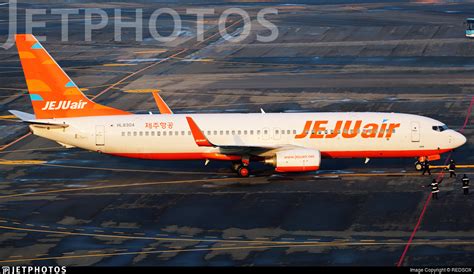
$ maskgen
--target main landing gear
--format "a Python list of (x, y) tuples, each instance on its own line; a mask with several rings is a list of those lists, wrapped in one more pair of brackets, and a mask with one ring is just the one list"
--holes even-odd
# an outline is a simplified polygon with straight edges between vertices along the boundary
[(234, 171), (241, 177), (248, 177), (250, 172), (249, 171), (248, 164), (249, 164), (248, 160), (246, 161), (242, 160), (242, 162), (233, 162), (232, 166)]

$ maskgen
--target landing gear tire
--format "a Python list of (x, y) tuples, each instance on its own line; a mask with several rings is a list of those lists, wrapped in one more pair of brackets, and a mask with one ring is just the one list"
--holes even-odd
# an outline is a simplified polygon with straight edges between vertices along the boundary
[(242, 166), (238, 168), (237, 172), (240, 177), (248, 177), (249, 175), (249, 171), (248, 167), (244, 166)]
[(415, 168), (417, 171), (421, 171), (423, 168), (423, 164), (421, 162), (417, 161), (415, 164)]

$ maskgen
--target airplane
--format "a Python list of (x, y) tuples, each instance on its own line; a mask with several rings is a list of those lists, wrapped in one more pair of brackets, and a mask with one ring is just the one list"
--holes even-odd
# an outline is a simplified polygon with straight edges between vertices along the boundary
[(207, 164), (211, 160), (230, 161), (235, 172), (242, 177), (249, 177), (249, 163), (257, 161), (273, 166), (276, 172), (306, 172), (319, 170), (322, 158), (365, 158), (366, 162), (371, 158), (387, 158), (414, 157), (421, 161), (425, 159), (434, 160), (440, 159), (441, 155), (465, 144), (467, 139), (460, 133), (447, 127), (444, 123), (430, 118), (411, 114), (374, 112), (325, 112), (303, 113), (264, 113), (218, 114), (175, 114), (156, 92), (153, 95), (161, 114), (135, 114), (96, 103), (87, 98), (32, 34), (17, 34), (15, 40), (33, 108), (34, 114), (13, 110), (9, 111), (28, 125), (33, 134), (55, 141), (68, 148), (75, 147), (122, 157), (158, 160), (203, 160)]

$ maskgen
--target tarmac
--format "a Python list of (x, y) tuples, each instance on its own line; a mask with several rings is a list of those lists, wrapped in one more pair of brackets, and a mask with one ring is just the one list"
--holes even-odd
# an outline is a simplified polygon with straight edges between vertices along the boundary
[[(465, 266), (474, 262), (474, 198), (462, 194), (460, 173), (474, 178), (473, 123), (469, 111), (474, 93), (474, 42), (464, 37), (464, 19), (474, 14), (474, 5), (462, 2), (430, 4), (412, 2), (368, 3), (349, 1), (333, 4), (327, 1), (307, 1), (303, 4), (243, 3), (238, 6), (254, 14), (264, 7), (276, 7), (279, 13), (268, 18), (279, 28), (278, 40), (268, 43), (257, 42), (256, 35), (265, 32), (253, 21), (251, 36), (238, 43), (228, 43), (219, 36), (215, 24), (220, 12), (232, 5), (199, 2), (201, 7), (216, 8), (216, 14), (205, 23), (205, 41), (196, 41), (195, 22), (189, 18), (182, 23), (186, 31), (175, 42), (161, 43), (145, 38), (143, 42), (135, 42), (133, 33), (126, 32), (122, 42), (113, 42), (113, 26), (96, 31), (91, 42), (84, 42), (80, 15), (70, 20), (70, 42), (60, 42), (59, 20), (51, 15), (37, 16), (48, 21), (46, 48), (88, 97), (102, 104), (138, 113), (158, 110), (148, 89), (158, 89), (174, 113), (202, 113), (273, 112), (364, 111), (402, 112), (426, 116), (442, 121), (454, 129), (461, 129), (469, 141), (450, 155), (460, 166), (457, 179), (444, 178), (438, 200), (430, 201), (406, 255), (402, 255), (418, 222), (430, 192), (426, 186), (442, 169), (433, 169), (433, 176), (423, 176), (414, 170), (414, 159), (372, 159), (365, 165), (363, 159), (323, 159), (320, 172), (299, 174), (275, 174), (270, 167), (252, 162), (251, 178), (238, 178), (231, 170), (229, 163), (212, 161), (206, 167), (203, 161), (151, 161), (120, 158), (77, 149), (67, 149), (54, 142), (31, 135), (26, 125), (20, 123), (8, 113), (9, 109), (32, 111), (16, 49), (0, 50), (0, 265), (137, 266), (394, 266), (401, 261), (402, 266)], [(173, 4), (156, 2), (150, 3), (127, 3), (127, 9), (143, 8), (145, 16), (164, 5), (181, 11), (193, 5), (190, 0)], [(121, 4), (104, 2), (84, 4), (55, 4), (55, 8), (100, 7), (110, 12)], [(240, 18), (229, 17), (228, 33), (238, 32), (242, 26)], [(0, 41), (5, 41), (8, 25), (0, 20)], [(49, 6), (40, 2), (36, 4), (18, 4), (19, 9)], [(0, 6), (0, 18), (7, 18), (7, 8)], [(167, 29), (171, 22), (163, 18), (162, 25)], [(445, 156), (436, 165), (443, 166)]]

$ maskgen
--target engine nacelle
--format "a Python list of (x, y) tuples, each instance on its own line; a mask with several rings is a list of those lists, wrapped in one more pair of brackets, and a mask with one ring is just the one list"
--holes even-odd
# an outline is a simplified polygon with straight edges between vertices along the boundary
[(318, 170), (320, 165), (321, 159), (320, 151), (312, 149), (290, 149), (288, 150), (278, 151), (274, 158), (265, 160), (266, 163), (271, 164), (275, 166), (275, 171), (280, 172), (297, 172), (314, 171)]

